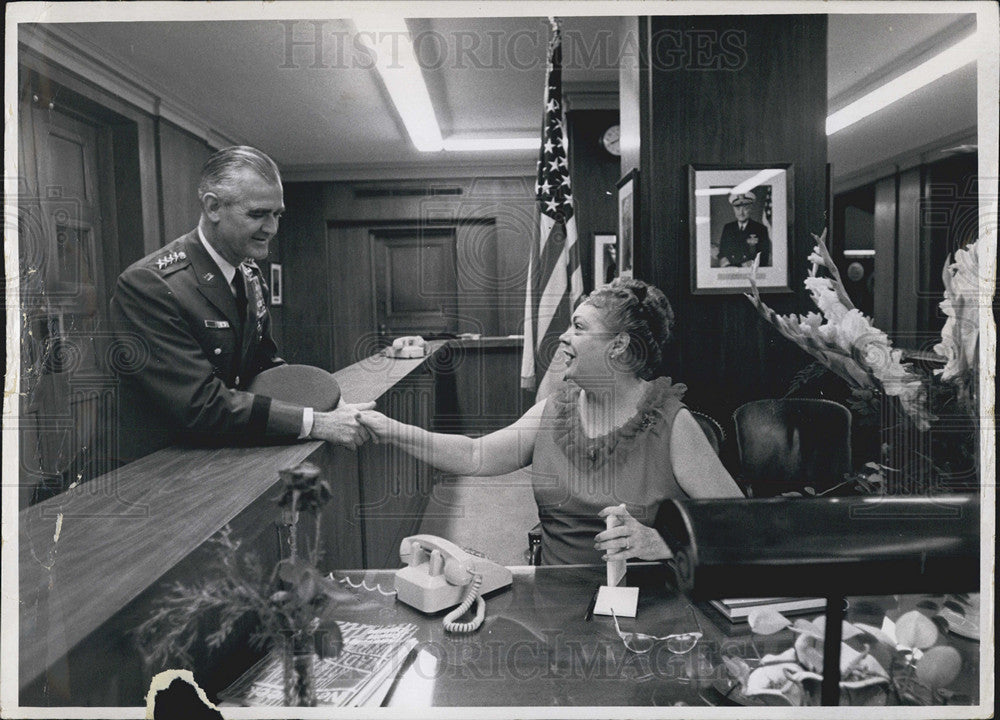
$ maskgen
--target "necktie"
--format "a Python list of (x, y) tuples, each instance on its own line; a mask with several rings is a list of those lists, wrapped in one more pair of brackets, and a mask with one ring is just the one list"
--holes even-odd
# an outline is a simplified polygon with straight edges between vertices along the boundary
[(246, 319), (247, 301), (247, 297), (244, 276), (241, 267), (238, 267), (232, 282), (233, 287), (235, 291), (235, 296), (236, 304), (241, 324), (245, 324)]

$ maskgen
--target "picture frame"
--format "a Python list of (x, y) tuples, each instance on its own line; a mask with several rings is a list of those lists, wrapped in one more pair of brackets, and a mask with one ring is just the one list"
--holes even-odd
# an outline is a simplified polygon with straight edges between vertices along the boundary
[(772, 163), (757, 165), (689, 165), (689, 205), (691, 294), (719, 294), (750, 292), (750, 269), (755, 257), (761, 258), (754, 279), (761, 293), (791, 292), (790, 273), (794, 216), (792, 163)]
[(273, 306), (281, 306), (283, 298), (283, 284), (282, 265), (279, 263), (270, 263), (270, 281), (269, 285), (270, 293), (270, 304)]
[(638, 226), (638, 215), (639, 211), (638, 196), (639, 170), (634, 168), (617, 182), (618, 232), (618, 256), (619, 262), (618, 277), (634, 277), (634, 260), (635, 242)]
[(594, 233), (594, 264), (593, 285), (595, 289), (601, 285), (611, 282), (617, 276), (618, 270), (617, 258), (618, 258), (617, 236), (613, 234)]

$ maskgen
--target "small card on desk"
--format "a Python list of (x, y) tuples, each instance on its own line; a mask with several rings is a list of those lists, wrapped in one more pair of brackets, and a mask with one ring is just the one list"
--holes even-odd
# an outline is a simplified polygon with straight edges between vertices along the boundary
[(636, 617), (639, 591), (638, 587), (618, 587), (600, 586), (593, 611), (594, 615), (612, 615), (612, 608), (615, 615), (621, 617)]

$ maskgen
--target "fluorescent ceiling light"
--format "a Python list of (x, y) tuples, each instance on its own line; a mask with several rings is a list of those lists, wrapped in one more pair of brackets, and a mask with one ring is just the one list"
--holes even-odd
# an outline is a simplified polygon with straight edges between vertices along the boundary
[(831, 135), (886, 107), (938, 79), (975, 60), (980, 46), (978, 33), (974, 33), (937, 55), (828, 116), (826, 122), (826, 135)]
[(376, 67), (416, 150), (426, 152), (441, 151), (443, 144), (441, 132), (421, 70), (413, 51), (412, 43), (407, 26), (402, 18), (368, 15), (355, 18), (354, 23), (358, 33), (357, 38), (372, 51)]
[(529, 137), (458, 137), (452, 136), (443, 141), (444, 150), (457, 152), (468, 151), (494, 151), (539, 150), (541, 141), (539, 136)]

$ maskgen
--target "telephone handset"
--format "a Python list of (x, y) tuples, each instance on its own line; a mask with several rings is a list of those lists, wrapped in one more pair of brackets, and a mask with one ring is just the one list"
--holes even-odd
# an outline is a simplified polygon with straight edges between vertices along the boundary
[(385, 348), (384, 353), (387, 357), (400, 358), (418, 358), (426, 356), (426, 342), (421, 336), (407, 336), (394, 339), (390, 347)]
[[(400, 549), (401, 560), (407, 564), (396, 573), (395, 580), (397, 599), (425, 613), (432, 613), (457, 605), (459, 606), (444, 617), (444, 629), (453, 632), (470, 632), (479, 628), (485, 616), (485, 604), (482, 595), (512, 584), (512, 576), (509, 570), (487, 559), (470, 554), (449, 541), (430, 535), (414, 535), (403, 540)], [(468, 610), (475, 602), (477, 606), (475, 619), (466, 623), (458, 623), (454, 621)]]

